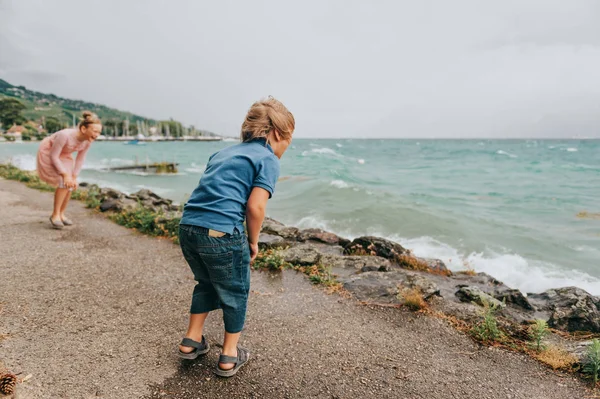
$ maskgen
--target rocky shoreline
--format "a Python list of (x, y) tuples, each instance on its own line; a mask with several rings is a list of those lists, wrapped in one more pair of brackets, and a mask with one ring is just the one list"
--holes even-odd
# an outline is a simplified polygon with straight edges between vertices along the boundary
[[(451, 272), (441, 260), (415, 257), (410, 251), (399, 244), (380, 237), (366, 236), (350, 240), (320, 229), (300, 229), (285, 225), (273, 219), (266, 218), (262, 228), (259, 245), (261, 249), (275, 251), (288, 264), (308, 267), (317, 265), (328, 268), (345, 290), (358, 300), (368, 304), (387, 305), (402, 305), (404, 290), (416, 289), (434, 309), (464, 321), (474, 323), (481, 318), (481, 311), (484, 306), (492, 306), (497, 309), (499, 318), (519, 334), (527, 334), (527, 328), (537, 320), (543, 320), (556, 332), (548, 339), (555, 341), (580, 360), (592, 338), (600, 333), (600, 298), (576, 287), (567, 287), (551, 289), (541, 293), (523, 293), (508, 286), (487, 274), (470, 271)], [(115, 190), (81, 183), (82, 190), (94, 193), (97, 208), (103, 212), (123, 212), (132, 211), (140, 206), (159, 215), (161, 220), (175, 221), (181, 217), (181, 206), (148, 190), (141, 190), (132, 194), (126, 194)], [(584, 339), (574, 339), (578, 335)]]

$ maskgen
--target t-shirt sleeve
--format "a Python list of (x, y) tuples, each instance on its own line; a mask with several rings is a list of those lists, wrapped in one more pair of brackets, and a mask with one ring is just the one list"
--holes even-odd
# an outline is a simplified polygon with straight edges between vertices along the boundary
[(269, 198), (271, 198), (274, 192), (275, 186), (280, 174), (280, 168), (279, 161), (273, 156), (269, 156), (262, 159), (257, 165), (257, 174), (253, 183), (253, 187), (260, 187), (264, 189), (269, 192)]

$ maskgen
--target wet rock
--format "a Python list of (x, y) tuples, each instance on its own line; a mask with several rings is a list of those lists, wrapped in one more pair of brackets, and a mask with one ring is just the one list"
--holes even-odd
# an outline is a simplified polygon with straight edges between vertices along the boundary
[(393, 261), (395, 260), (396, 256), (406, 253), (408, 251), (399, 244), (382, 238), (371, 236), (363, 236), (355, 239), (345, 247), (345, 253), (352, 255), (354, 254), (380, 256)]
[(550, 327), (570, 332), (579, 331), (588, 331), (596, 333), (600, 332), (600, 301), (595, 297), (584, 290), (576, 287), (567, 287), (548, 290), (540, 294), (528, 294), (528, 299), (534, 306), (540, 310), (546, 310), (551, 313), (548, 323)]
[(534, 311), (535, 309), (521, 291), (514, 289), (507, 288), (496, 292), (493, 296), (500, 301), (508, 305), (513, 305), (524, 309), (530, 311)]
[(87, 188), (89, 185), (89, 183), (85, 182), (81, 182), (80, 184), (79, 182), (79, 187), (83, 188)]
[(122, 209), (122, 202), (116, 199), (108, 199), (101, 203), (101, 204), (99, 208), (101, 212), (114, 211), (118, 211)]
[(312, 228), (314, 229), (308, 229), (302, 230), (298, 233), (297, 238), (300, 241), (315, 241), (325, 243), (325, 244), (336, 245), (343, 243), (343, 245), (347, 245), (349, 242), (349, 240), (345, 240), (334, 234), (320, 229)]
[(281, 247), (286, 245), (286, 241), (282, 237), (274, 235), (267, 234), (262, 232), (259, 236), (259, 240), (258, 242), (259, 248), (264, 249), (276, 248)]
[(477, 304), (483, 306), (485, 301), (486, 302), (491, 305), (494, 305), (498, 308), (504, 308), (505, 304), (501, 302), (492, 296), (486, 293), (477, 287), (473, 286), (463, 286), (454, 294), (463, 302), (472, 302)]

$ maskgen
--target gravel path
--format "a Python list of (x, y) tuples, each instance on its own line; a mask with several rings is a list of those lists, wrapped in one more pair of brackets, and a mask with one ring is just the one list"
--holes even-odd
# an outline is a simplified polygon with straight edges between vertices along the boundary
[[(18, 398), (334, 398), (555, 398), (568, 399), (589, 397), (583, 384), (571, 376), (555, 373), (522, 355), (481, 347), (437, 319), (394, 309), (372, 309), (335, 295), (327, 295), (294, 271), (276, 275), (254, 272), (247, 325), (241, 343), (252, 351), (251, 361), (231, 380), (218, 379), (211, 373), (219, 354), (216, 345), (205, 358), (189, 363), (180, 362), (174, 355), (176, 344), (184, 332), (193, 280), (178, 247), (168, 241), (145, 237), (121, 227), (73, 202), (69, 211), (77, 226), (60, 231), (50, 230), (48, 221), (53, 195), (32, 190), (19, 183), (0, 179), (0, 359), (13, 371), (32, 375), (31, 379), (20, 386)], [(222, 338), (220, 314), (210, 315), (205, 333), (213, 345)]]

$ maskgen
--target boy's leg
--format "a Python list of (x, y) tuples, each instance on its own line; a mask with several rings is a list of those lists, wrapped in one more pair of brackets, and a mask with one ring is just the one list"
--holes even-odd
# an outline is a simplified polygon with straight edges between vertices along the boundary
[[(229, 333), (225, 332), (223, 345), (222, 354), (228, 356), (237, 357), (237, 345), (239, 341), (240, 335), (241, 337), (241, 332), (235, 333)], [(229, 370), (236, 365), (232, 363), (219, 363), (219, 367), (224, 370)]]
[[(185, 336), (186, 337), (198, 342), (202, 341), (203, 330), (204, 324), (209, 312), (204, 313), (196, 314), (190, 314), (190, 318), (187, 332)], [(180, 351), (184, 353), (188, 353), (192, 352), (195, 348), (180, 345), (179, 347)]]

